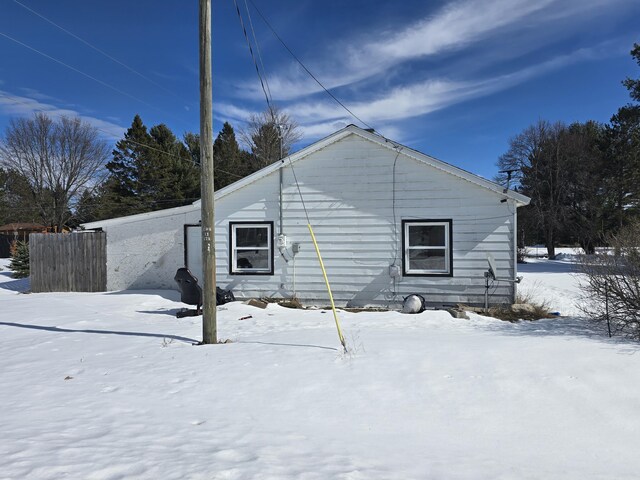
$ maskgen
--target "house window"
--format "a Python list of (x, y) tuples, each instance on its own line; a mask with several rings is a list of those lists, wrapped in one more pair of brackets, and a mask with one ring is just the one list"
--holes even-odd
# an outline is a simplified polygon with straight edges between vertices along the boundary
[(404, 220), (403, 225), (403, 238), (404, 254), (403, 259), (404, 275), (427, 276), (452, 276), (452, 220), (422, 220), (410, 221)]
[(273, 222), (239, 222), (235, 223), (231, 222), (230, 227), (230, 274), (254, 274), (273, 275)]

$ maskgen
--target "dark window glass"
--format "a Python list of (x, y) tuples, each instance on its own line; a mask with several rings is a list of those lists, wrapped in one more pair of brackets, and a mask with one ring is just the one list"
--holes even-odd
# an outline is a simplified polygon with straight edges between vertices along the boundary
[(409, 270), (446, 270), (445, 249), (434, 249), (424, 250), (418, 249), (409, 251)]
[(236, 247), (268, 247), (268, 233), (269, 229), (266, 227), (254, 227), (242, 228), (238, 227), (236, 230)]
[(409, 247), (420, 246), (445, 246), (445, 225), (416, 225), (414, 226), (409, 226)]
[(248, 269), (270, 269), (269, 260), (270, 250), (249, 250), (237, 249), (236, 268), (237, 270)]

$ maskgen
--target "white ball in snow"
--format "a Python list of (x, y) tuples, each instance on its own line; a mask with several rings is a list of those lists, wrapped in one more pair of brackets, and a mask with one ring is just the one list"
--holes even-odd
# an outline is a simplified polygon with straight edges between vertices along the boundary
[(423, 306), (422, 299), (417, 295), (410, 295), (405, 298), (403, 305), (403, 313), (413, 313), (411, 314), (419, 313), (423, 310)]

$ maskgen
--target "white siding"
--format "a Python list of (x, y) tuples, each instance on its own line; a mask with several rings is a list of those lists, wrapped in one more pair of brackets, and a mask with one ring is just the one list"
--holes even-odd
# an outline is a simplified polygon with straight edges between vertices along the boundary
[[(513, 222), (515, 206), (513, 201), (501, 202), (501, 195), (400, 153), (396, 161), (394, 209), (393, 168), (396, 152), (352, 134), (297, 161), (294, 165), (311, 223), (320, 247), (337, 304), (354, 306), (398, 303), (409, 293), (420, 293), (432, 304), (479, 303), (483, 301), (487, 252), (495, 257), (501, 278), (514, 278)], [(173, 274), (184, 262), (183, 225), (199, 221), (199, 207), (195, 205), (190, 213), (184, 210), (158, 218), (114, 225), (107, 228), (108, 250), (109, 288), (174, 288)], [(232, 289), (236, 297), (291, 296), (294, 287), (293, 261), (286, 262), (275, 248), (274, 276), (229, 275), (229, 221), (274, 221), (274, 236), (279, 233), (279, 171), (274, 171), (216, 201), (216, 241), (217, 281), (219, 286)], [(414, 219), (451, 219), (453, 223), (453, 277), (402, 277), (395, 280), (389, 276), (389, 265), (401, 265), (403, 256), (401, 221)], [(289, 243), (300, 242), (301, 250), (295, 259), (295, 292), (303, 302), (327, 305), (328, 297), (307, 227), (307, 220), (289, 165), (284, 168), (283, 229)], [(492, 302), (510, 302), (515, 291), (509, 283), (494, 284)]]
[[(336, 302), (353, 306), (400, 302), (409, 293), (420, 293), (432, 304), (479, 303), (483, 301), (487, 252), (495, 256), (501, 277), (514, 278), (512, 228), (514, 206), (512, 202), (500, 203), (500, 195), (400, 154), (396, 163), (395, 230), (393, 200), (393, 167), (395, 153), (357, 136), (351, 135), (297, 162), (295, 168), (311, 223), (318, 241)], [(219, 285), (232, 289), (237, 296), (288, 296), (293, 294), (293, 261), (286, 263), (276, 248), (274, 276), (228, 275), (228, 221), (275, 221), (275, 235), (279, 232), (279, 173), (275, 172), (218, 201), (216, 209), (217, 276)], [(389, 276), (389, 265), (402, 265), (403, 254), (401, 224), (402, 219), (453, 219), (453, 277), (403, 277), (395, 280)], [(328, 304), (328, 296), (307, 227), (306, 216), (288, 164), (284, 170), (283, 229), (289, 243), (301, 243), (301, 250), (295, 260), (295, 286), (298, 297), (309, 303)], [(514, 290), (508, 283), (495, 284), (491, 301), (510, 302)]]
[[(175, 289), (174, 275), (177, 269), (184, 264), (183, 229), (185, 223), (198, 222), (200, 215), (199, 208), (190, 213), (181, 208), (180, 213), (170, 214), (171, 210), (167, 210), (167, 215), (147, 218), (131, 217), (131, 221), (102, 226), (107, 233), (107, 290), (138, 289)], [(88, 226), (100, 227), (100, 221)]]

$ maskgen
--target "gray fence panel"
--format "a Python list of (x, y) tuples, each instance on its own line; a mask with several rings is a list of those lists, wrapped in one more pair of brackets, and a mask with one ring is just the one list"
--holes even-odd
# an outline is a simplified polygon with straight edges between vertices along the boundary
[(86, 233), (60, 234), (31, 234), (29, 238), (30, 248), (30, 265), (31, 291), (35, 293), (42, 292), (97, 292), (106, 291), (106, 232), (88, 232)]

